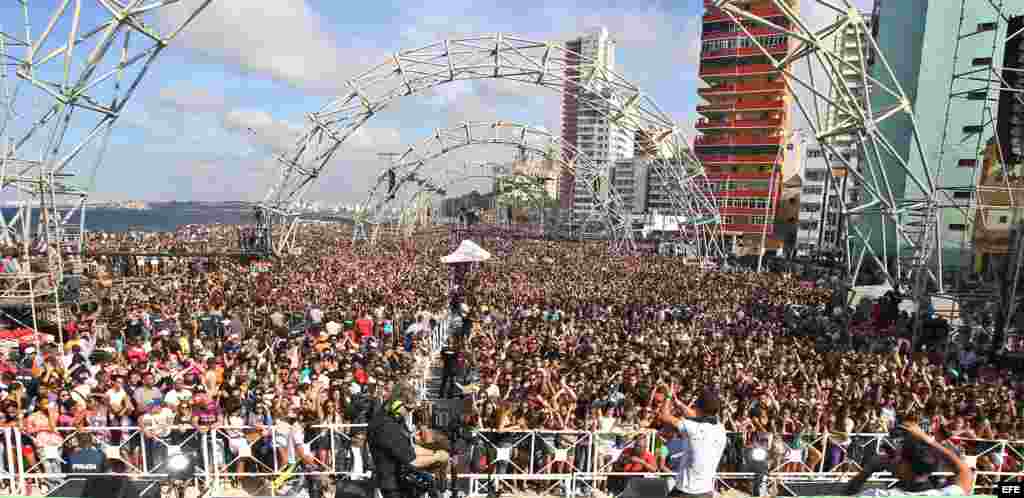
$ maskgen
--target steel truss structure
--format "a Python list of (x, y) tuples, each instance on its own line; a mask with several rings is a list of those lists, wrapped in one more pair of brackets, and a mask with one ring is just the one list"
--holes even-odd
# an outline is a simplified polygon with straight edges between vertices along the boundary
[[(985, 242), (993, 232), (1006, 232), (1006, 250), (1009, 256), (1004, 267), (997, 268), (1001, 285), (993, 286), (983, 285), (957, 293), (959, 298), (969, 304), (998, 303), (996, 321), (1000, 329), (1011, 322), (1019, 306), (1017, 292), (1024, 265), (1024, 246), (1019, 229), (1017, 233), (989, 225), (991, 216), (999, 212), (1008, 213), (1013, 225), (1024, 223), (1018, 198), (1024, 191), (1019, 179), (1021, 157), (1013, 158), (1014, 141), (1022, 139), (1010, 133), (1011, 143), (1003, 143), (998, 127), (1003, 125), (999, 105), (1011, 105), (1018, 115), (1024, 115), (1024, 60), (1003, 60), (1005, 48), (1014, 42), (1024, 48), (1024, 27), (1012, 25), (1009, 9), (1013, 3), (1001, 0), (961, 0), (957, 39), (953, 56), (954, 70), (949, 86), (940, 158), (955, 144), (970, 143), (974, 154), (958, 159), (972, 161), (974, 166), (967, 200), (954, 205), (967, 221), (967, 227), (960, 242), (961, 257), (974, 259), (985, 252), (985, 248), (976, 246), (976, 240)], [(966, 129), (952, 129), (950, 121), (953, 106), (971, 107), (976, 116), (975, 124)], [(970, 43), (983, 47), (985, 57), (974, 57), (965, 53), (964, 45)], [(981, 25), (967, 21), (969, 11), (988, 18), (988, 22)], [(1003, 345), (1000, 337), (992, 343), (994, 352)], [(1016, 6), (1016, 15), (1024, 15), (1024, 8)]]
[[(771, 0), (787, 20), (786, 27), (747, 11), (735, 0), (706, 0), (705, 5), (716, 7), (737, 25), (745, 37), (783, 78), (809, 130), (829, 159), (830, 167), (848, 176), (858, 194), (854, 201), (837, 194), (842, 223), (848, 273), (854, 280), (868, 257), (894, 287), (912, 290), (918, 302), (932, 294), (944, 292), (941, 247), (942, 236), (941, 209), (956, 205), (951, 191), (941, 186), (943, 158), (927, 151), (911, 102), (874, 37), (868, 19), (848, 0), (814, 0), (808, 1), (836, 14), (833, 22), (819, 29), (812, 27), (791, 0)], [(771, 54), (753, 31), (763, 34), (765, 30), (786, 36), (793, 47), (784, 55)], [(905, 123), (911, 134), (909, 148), (902, 153), (883, 130), (892, 122)], [(833, 47), (842, 47), (844, 34), (853, 31), (859, 57), (852, 60)], [(894, 173), (906, 178), (905, 186), (889, 179)], [(861, 83), (855, 86), (847, 84), (851, 73)], [(851, 141), (856, 154), (849, 154)]]
[[(705, 234), (717, 254), (721, 245), (717, 226), (720, 218), (716, 203), (693, 186), (706, 178), (702, 167), (690, 150), (689, 141), (671, 118), (659, 109), (652, 99), (626, 79), (592, 60), (565, 49), (560, 43), (535, 41), (499, 33), (443, 40), (418, 48), (400, 51), (382, 63), (346, 82), (349, 91), (308, 116), (308, 128), (297, 141), (293, 152), (279, 158), (281, 173), (278, 183), (271, 187), (262, 203), (263, 209), (278, 220), (292, 220), (275, 241), (275, 253), (287, 251), (297, 225), (299, 203), (345, 143), (361, 126), (400, 98), (418, 94), (449, 82), (497, 78), (545, 87), (557, 92), (576, 91), (586, 96), (580, 103), (587, 108), (606, 117), (612, 123), (628, 129), (649, 131), (648, 138), (657, 153), (655, 171), (669, 180), (666, 185), (679, 185), (679, 193), (672, 195), (680, 223), (692, 234)], [(616, 215), (605, 224), (616, 227), (612, 236), (627, 243), (634, 237), (619, 209), (604, 195), (602, 205), (593, 210)], [(593, 174), (581, 169), (581, 174)]]
[(577, 184), (587, 197), (595, 200), (593, 208), (570, 215), (571, 223), (596, 235), (608, 234), (615, 240), (628, 243), (631, 239), (628, 212), (623, 212), (623, 201), (615, 188), (608, 180), (609, 170), (578, 151), (574, 145), (564, 141), (560, 136), (543, 129), (513, 122), (495, 121), (491, 122), (467, 122), (451, 128), (436, 130), (432, 135), (398, 155), (381, 173), (363, 205), (379, 221), (388, 216), (388, 210), (395, 201), (413, 200), (425, 193), (444, 195), (449, 187), (466, 178), (441, 179), (447, 171), (430, 170), (431, 165), (445, 167), (440, 159), (449, 153), (474, 145), (504, 145), (514, 147), (523, 155), (528, 153), (548, 157), (558, 165), (559, 173), (567, 172), (577, 178)]
[[(50, 318), (61, 329), (61, 289), (70, 265), (82, 250), (86, 200), (97, 169), (108, 146), (111, 129), (157, 57), (213, 0), (204, 0), (185, 13), (184, 21), (165, 31), (157, 27), (162, 24), (157, 17), (182, 6), (172, 7), (178, 0), (120, 0), (36, 2), (21, 0), (7, 4), (0, 12), (19, 13), (0, 20), (0, 187), (3, 201), (16, 201), (10, 213), (0, 213), (0, 245), (19, 254), (19, 269), (3, 274), (0, 306), (31, 306), (33, 323), (24, 325), (36, 328), (37, 306), (45, 302), (54, 312)], [(90, 175), (76, 175), (72, 168), (84, 164)]]

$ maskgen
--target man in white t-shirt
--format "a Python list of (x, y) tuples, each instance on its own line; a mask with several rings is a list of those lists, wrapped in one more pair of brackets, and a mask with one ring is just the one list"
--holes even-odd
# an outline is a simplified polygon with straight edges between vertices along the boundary
[(673, 400), (669, 399), (662, 406), (660, 416), (661, 422), (668, 424), (684, 434), (689, 443), (689, 450), (682, 461), (678, 462), (678, 472), (675, 486), (669, 497), (692, 498), (690, 497), (710, 498), (714, 496), (716, 474), (727, 443), (727, 435), (724, 427), (718, 419), (718, 415), (721, 405), (719, 396), (713, 390), (705, 390), (692, 406), (684, 406), (684, 418), (678, 418), (672, 415)]
[[(905, 424), (901, 426), (905, 433), (903, 445), (899, 452), (888, 460), (876, 460), (868, 463), (865, 468), (847, 485), (846, 495), (875, 496), (966, 496), (972, 494), (974, 476), (970, 467), (952, 451), (939, 443), (923, 431), (915, 424)], [(861, 492), (864, 484), (874, 472), (890, 471), (899, 481), (890, 489), (871, 489)], [(954, 483), (943, 487), (937, 486), (931, 479), (931, 475), (939, 470), (943, 463), (949, 464), (955, 471)]]

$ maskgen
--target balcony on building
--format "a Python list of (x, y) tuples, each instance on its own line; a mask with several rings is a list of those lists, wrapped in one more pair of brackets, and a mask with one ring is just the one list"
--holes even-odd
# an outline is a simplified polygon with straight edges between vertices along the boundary
[(784, 81), (780, 79), (764, 78), (752, 78), (737, 82), (719, 82), (709, 87), (698, 89), (698, 94), (703, 97), (709, 96), (760, 93), (780, 93), (786, 91), (786, 85)]
[(777, 147), (782, 145), (784, 140), (784, 135), (780, 133), (775, 133), (763, 135), (739, 135), (731, 134), (707, 134), (696, 137), (694, 143), (694, 147), (753, 147), (764, 146)]
[[(708, 79), (712, 80), (721, 78), (723, 79), (734, 78), (742, 76), (765, 75), (771, 75), (781, 73), (779, 69), (775, 67), (769, 59), (763, 56), (753, 56), (748, 58), (734, 59), (710, 60), (701, 62), (699, 72), (699, 76), (704, 79)], [(724, 63), (720, 61), (729, 61)]]
[(770, 165), (776, 162), (779, 158), (778, 154), (732, 154), (704, 153), (698, 152), (697, 157), (703, 165), (708, 166), (741, 165), (745, 164)]
[(695, 125), (697, 129), (744, 129), (769, 128), (777, 128), (783, 125), (783, 120), (781, 115), (777, 114), (772, 117), (767, 117), (759, 119), (743, 119), (727, 118), (713, 119), (703, 118), (699, 119)]
[(765, 232), (769, 235), (774, 234), (774, 225), (770, 223), (765, 226), (764, 224), (742, 223), (724, 223), (721, 225), (721, 230), (727, 234), (731, 235), (746, 234), (758, 234)]
[(720, 59), (726, 59), (740, 57), (745, 57), (764, 56), (766, 53), (772, 56), (778, 56), (785, 55), (788, 51), (788, 46), (784, 43), (782, 44), (765, 46), (761, 47), (756, 46), (723, 48), (712, 50), (702, 50), (701, 57), (701, 61), (710, 61)]
[(780, 112), (786, 110), (786, 103), (783, 97), (752, 98), (743, 99), (728, 99), (718, 100), (707, 104), (697, 105), (696, 108), (697, 112), (708, 117), (714, 117), (719, 115), (744, 111), (752, 112), (757, 111), (771, 112), (772, 111)]
[[(751, 14), (769, 20), (777, 21), (785, 18), (783, 12), (779, 9), (769, 0), (760, 0), (752, 2), (746, 10)], [(706, 25), (707, 23), (732, 22), (730, 15), (714, 6), (714, 2), (710, 0), (704, 0), (704, 6), (706, 10), (703, 16), (703, 21)], [(790, 0), (791, 5), (799, 0)], [(738, 15), (736, 19), (741, 19)]]

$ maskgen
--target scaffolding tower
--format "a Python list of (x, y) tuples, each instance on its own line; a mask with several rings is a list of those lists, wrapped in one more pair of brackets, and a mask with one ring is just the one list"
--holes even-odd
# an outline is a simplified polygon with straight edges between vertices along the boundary
[[(965, 217), (967, 228), (961, 233), (960, 254), (967, 264), (975, 268), (987, 262), (983, 256), (1005, 251), (1006, 256), (1000, 264), (990, 264), (997, 282), (986, 282), (983, 277), (975, 281), (958, 281), (950, 295), (957, 304), (996, 304), (997, 335), (992, 345), (994, 349), (1000, 347), (1003, 328), (1011, 321), (1019, 305), (1017, 296), (1024, 246), (1021, 242), (1022, 213), (1019, 196), (1024, 192), (1020, 168), (1021, 158), (1020, 142), (1024, 124), (1024, 19), (1024, 9), (1015, 3), (1002, 0), (960, 0), (956, 43), (953, 58), (954, 71), (950, 80), (939, 160), (942, 165), (946, 154), (958, 144), (970, 143), (971, 153), (955, 158), (960, 165), (973, 167), (970, 186), (953, 189), (944, 197), (952, 201), (951, 205)], [(968, 109), (975, 118), (974, 123), (954, 130), (950, 117), (954, 111)], [(965, 47), (974, 47), (976, 57), (966, 53)]]
[[(108, 145), (111, 129), (158, 55), (213, 0), (206, 0), (185, 8), (173, 0), (156, 0), (145, 5), (67, 0), (43, 7), (27, 1), (9, 2), (0, 9), (0, 198), (9, 208), (0, 213), (0, 245), (13, 263), (5, 265), (0, 282), (0, 312), (15, 325), (38, 330), (43, 316), (61, 340), (66, 305), (77, 300), (79, 280), (76, 261), (81, 253), (87, 198)], [(31, 308), (31, 319), (10, 311)]]

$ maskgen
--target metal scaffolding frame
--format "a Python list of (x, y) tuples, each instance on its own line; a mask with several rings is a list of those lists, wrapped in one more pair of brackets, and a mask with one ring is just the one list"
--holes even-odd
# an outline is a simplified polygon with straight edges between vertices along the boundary
[[(595, 203), (590, 207), (571, 210), (565, 225), (582, 228), (582, 237), (609, 238), (622, 248), (628, 248), (633, 239), (629, 206), (625, 206), (621, 196), (609, 180), (610, 170), (580, 151), (560, 136), (542, 128), (504, 121), (466, 122), (450, 128), (436, 130), (431, 136), (410, 147), (392, 160), (391, 164), (383, 168), (362, 207), (368, 215), (356, 223), (381, 223), (389, 217), (388, 209), (396, 202), (404, 207), (424, 192), (444, 196), (450, 186), (465, 180), (462, 176), (441, 180), (448, 170), (441, 159), (449, 153), (474, 145), (504, 145), (514, 147), (519, 155), (532, 154), (549, 158), (557, 165), (560, 173), (569, 173), (575, 177), (577, 188)], [(664, 174), (669, 175), (675, 187), (671, 192), (684, 218), (696, 220), (702, 216), (714, 220), (714, 215), (701, 207), (713, 205), (695, 181), (679, 173), (679, 168), (662, 167)], [(714, 240), (714, 224), (691, 223), (691, 227), (697, 232), (698, 241)], [(722, 256), (711, 249), (718, 245), (694, 244), (706, 250), (697, 256), (705, 258)], [(357, 227), (355, 231), (357, 241), (366, 229)], [(442, 171), (430, 169), (440, 164)]]
[[(930, 157), (922, 143), (917, 121), (909, 99), (873, 36), (859, 36), (860, 33), (871, 33), (869, 22), (849, 0), (812, 0), (814, 4), (835, 13), (834, 21), (819, 29), (811, 27), (791, 0), (771, 0), (787, 20), (788, 28), (767, 20), (745, 9), (734, 0), (710, 0), (707, 4), (717, 8), (736, 24), (753, 46), (785, 77), (784, 81), (815, 139), (831, 160), (830, 168), (843, 168), (860, 189), (859, 199), (850, 203), (842, 196), (838, 196), (844, 231), (850, 241), (847, 257), (851, 285), (855, 282), (865, 258), (870, 258), (894, 287), (911, 290), (917, 303), (931, 295), (944, 292), (941, 251), (942, 229), (939, 216), (941, 208), (956, 204), (950, 191), (941, 187), (942, 160)], [(900, 154), (879, 127), (880, 123), (898, 118), (909, 123), (912, 131), (909, 152)], [(795, 47), (784, 55), (773, 55), (751, 31), (765, 29), (787, 36)], [(856, 30), (856, 49), (865, 56), (852, 63), (834, 48), (836, 38)], [(906, 192), (896, 192), (888, 179), (889, 169), (898, 169), (906, 178)], [(844, 155), (835, 138), (842, 135), (853, 136), (855, 154)], [(872, 226), (882, 227), (880, 251), (876, 251), (871, 242)], [(863, 92), (854, 91), (845, 82), (852, 73), (860, 78)], [(885, 240), (887, 230), (895, 230), (896, 241)], [(869, 60), (877, 67), (878, 79), (871, 75)], [(889, 254), (889, 242), (896, 244), (896, 254)], [(995, 0), (976, 0), (994, 5)]]
[[(308, 116), (308, 128), (298, 139), (292, 152), (278, 158), (281, 168), (279, 180), (270, 188), (260, 206), (272, 215), (291, 222), (277, 238), (275, 252), (287, 252), (297, 225), (299, 204), (347, 140), (368, 121), (400, 98), (421, 93), (434, 87), (456, 81), (499, 78), (544, 87), (558, 92), (571, 91), (587, 96), (580, 101), (586, 108), (607, 118), (610, 122), (631, 130), (651, 130), (648, 137), (658, 152), (656, 169), (686, 183), (705, 177), (703, 168), (690, 149), (689, 141), (679, 126), (636, 86), (603, 65), (566, 49), (558, 42), (528, 40), (507, 34), (497, 33), (442, 40), (422, 47), (398, 52), (381, 64), (347, 81), (348, 92)], [(715, 222), (699, 230), (713, 233), (713, 244), (720, 249), (718, 208), (713, 199), (703, 196), (685, 201), (698, 204), (704, 217), (683, 219), (684, 223), (695, 224), (709, 217)], [(633, 235), (627, 224), (617, 220), (614, 225), (621, 226), (613, 236), (629, 244)], [(687, 206), (679, 206), (681, 212), (687, 212)]]
[[(0, 48), (0, 198), (13, 208), (7, 213), (0, 212), (0, 245), (18, 254), (18, 268), (7, 268), (0, 291), (0, 308), (29, 306), (32, 311), (32, 323), (15, 322), (36, 329), (41, 307), (53, 312), (48, 318), (62, 331), (62, 287), (82, 251), (86, 200), (109, 142), (111, 129), (157, 57), (213, 0), (203, 0), (192, 8), (177, 6), (178, 0), (82, 1), (37, 2), (18, 0), (9, 10), (21, 12), (19, 18), (0, 19)], [(185, 14), (168, 30), (158, 28), (170, 24), (159, 15)], [(88, 175), (75, 175), (74, 168), (91, 170)]]
[[(960, 159), (973, 161), (971, 185), (966, 192), (969, 196), (966, 204), (954, 202), (954, 207), (963, 213), (967, 223), (960, 242), (962, 257), (974, 259), (979, 254), (974, 242), (979, 232), (985, 232), (987, 214), (993, 209), (1007, 209), (1013, 212), (1019, 212), (1017, 197), (1023, 188), (1011, 181), (1011, 165), (1003, 153), (1005, 144), (1001, 143), (997, 128), (999, 124), (997, 107), (1004, 95), (1009, 95), (1015, 104), (1024, 106), (1024, 88), (1011, 86), (1004, 74), (1005, 70), (1024, 73), (1024, 61), (1018, 62), (1014, 68), (1004, 67), (1009, 61), (1001, 61), (1006, 45), (1014, 41), (1024, 43), (1023, 31), (1009, 32), (1009, 17), (1006, 10), (1008, 4), (1003, 0), (960, 0), (956, 42), (953, 57), (954, 70), (949, 85), (942, 139), (939, 153), (940, 161), (953, 143), (973, 142), (973, 155)], [(970, 291), (971, 299), (999, 302), (997, 323), (1007, 324), (1017, 310), (1017, 284), (1020, 277), (1024, 246), (1020, 241), (1021, 234), (1011, 231), (1008, 246), (1010, 253), (1005, 271), (999, 273), (1004, 277), (1002, 285)], [(962, 105), (973, 104), (977, 109), (977, 123), (962, 130), (950, 130), (950, 117), (954, 102)], [(963, 42), (969, 40), (991, 49), (986, 57), (968, 57), (961, 53)], [(980, 8), (990, 19), (986, 23), (965, 25), (970, 7)], [(988, 176), (984, 168), (997, 171), (1002, 185), (984, 185), (981, 181)], [(1000, 194), (1005, 194), (1007, 202), (1004, 206), (988, 202)], [(995, 154), (989, 155), (988, 142), (994, 140)], [(954, 297), (962, 297), (959, 292), (953, 291)], [(1014, 215), (1016, 223), (1024, 222)]]

